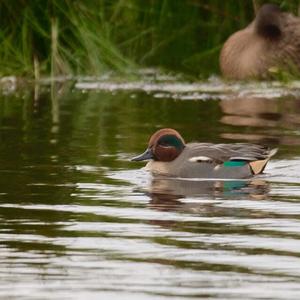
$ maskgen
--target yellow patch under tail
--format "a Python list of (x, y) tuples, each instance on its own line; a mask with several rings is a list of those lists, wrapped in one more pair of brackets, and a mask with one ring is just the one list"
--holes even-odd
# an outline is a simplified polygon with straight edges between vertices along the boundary
[(263, 160), (253, 161), (249, 163), (249, 165), (254, 175), (256, 175), (262, 173), (264, 170), (268, 161), (269, 161), (272, 156), (276, 154), (278, 149), (276, 148), (277, 149), (272, 149), (269, 154), (268, 158), (267, 158)]

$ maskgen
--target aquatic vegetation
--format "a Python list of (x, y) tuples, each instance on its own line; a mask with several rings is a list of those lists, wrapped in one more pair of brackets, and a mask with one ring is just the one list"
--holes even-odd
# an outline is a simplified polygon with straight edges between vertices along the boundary
[[(235, 0), (226, 1), (214, 0), (208, 4), (197, 1), (174, 1), (170, 0), (154, 1), (123, 0), (71, 1), (48, 0), (44, 1), (11, 1), (5, 0), (0, 3), (1, 26), (0, 31), (0, 75), (14, 75), (34, 77), (38, 79), (40, 75), (78, 74), (89, 75), (102, 74), (109, 70), (114, 70), (127, 73), (137, 66), (158, 66), (181, 71), (198, 76), (205, 76), (210, 73), (218, 71), (218, 60), (219, 52), (225, 39), (233, 32), (245, 26), (253, 16), (253, 1)], [(273, 1), (296, 14), (298, 2), (294, 1)]]

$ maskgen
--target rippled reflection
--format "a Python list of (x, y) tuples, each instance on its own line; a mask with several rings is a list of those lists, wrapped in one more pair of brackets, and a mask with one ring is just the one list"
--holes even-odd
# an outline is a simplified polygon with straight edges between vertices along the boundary
[(241, 180), (236, 180), (220, 181), (210, 180), (206, 181), (204, 180), (189, 180), (166, 178), (154, 178), (151, 183), (150, 191), (151, 195), (153, 194), (159, 194), (164, 193), (178, 197), (178, 199), (187, 197), (191, 196), (210, 197), (231, 197), (243, 195), (247, 195), (251, 196), (257, 194), (266, 195), (268, 188), (268, 184), (266, 181), (255, 179), (251, 181)]
[(300, 123), (300, 99), (290, 98), (275, 99), (256, 97), (240, 97), (220, 101), (220, 106), (224, 114), (219, 121), (224, 124), (242, 127), (258, 128), (253, 132), (249, 132), (249, 130), (243, 130), (243, 133), (229, 132), (222, 133), (222, 137), (230, 139), (261, 141), (270, 141), (286, 145), (300, 145), (300, 138), (296, 136), (294, 131), (298, 132)]
[[(120, 92), (74, 90), (58, 82), (55, 87), (41, 86), (0, 96), (0, 269), (1, 281), (0, 298), (7, 299), (185, 299), (194, 298), (227, 299), (299, 299), (300, 197), (299, 150), (299, 100), (290, 97), (274, 99), (251, 98), (227, 99), (220, 94), (220, 99), (201, 101), (177, 100), (194, 98), (188, 95), (187, 88), (197, 89), (196, 85), (180, 85), (176, 90), (176, 98), (148, 93), (138, 90)], [(173, 127), (180, 131), (187, 141), (227, 142), (233, 139), (265, 142), (271, 146), (279, 147), (278, 155), (269, 163), (265, 174), (248, 181), (198, 181), (161, 178), (153, 178), (141, 168), (144, 164), (134, 164), (128, 159), (143, 150), (151, 133), (161, 127)], [(215, 95), (210, 94), (200, 99), (211, 99)], [(157, 91), (157, 85), (153, 85), (151, 91)], [(185, 94), (181, 99), (179, 94), (183, 89)], [(218, 87), (215, 82), (211, 93)]]
[(269, 188), (269, 183), (263, 180), (257, 179), (249, 181), (242, 180), (228, 181), (213, 181), (215, 180), (203, 181), (196, 180), (194, 181), (188, 180), (161, 178), (154, 178), (152, 181), (147, 194), (151, 199), (149, 206), (155, 209), (165, 211), (173, 211), (197, 214), (201, 214), (214, 216), (219, 215), (230, 215), (234, 214), (234, 210), (230, 209), (228, 212), (209, 200), (224, 199), (237, 199), (246, 198), (258, 200), (267, 199)]

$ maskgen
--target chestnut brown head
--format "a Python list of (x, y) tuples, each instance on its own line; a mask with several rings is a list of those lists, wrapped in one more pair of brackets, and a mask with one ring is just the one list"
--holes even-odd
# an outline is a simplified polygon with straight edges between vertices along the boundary
[(166, 128), (159, 130), (152, 135), (149, 141), (147, 150), (142, 154), (138, 156), (133, 158), (132, 161), (139, 161), (143, 160), (152, 159), (157, 161), (168, 162), (173, 160), (180, 155), (183, 150), (185, 146), (185, 142), (181, 136), (176, 130), (169, 128)]

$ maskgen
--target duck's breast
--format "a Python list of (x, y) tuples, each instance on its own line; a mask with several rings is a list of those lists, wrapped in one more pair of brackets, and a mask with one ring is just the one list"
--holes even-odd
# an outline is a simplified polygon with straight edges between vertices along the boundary
[(228, 78), (237, 79), (242, 79), (256, 77), (267, 72), (273, 55), (271, 49), (271, 45), (262, 38), (254, 33), (253, 25), (250, 26), (233, 34), (225, 43), (221, 52), (220, 59), (220, 65), (223, 75)]

